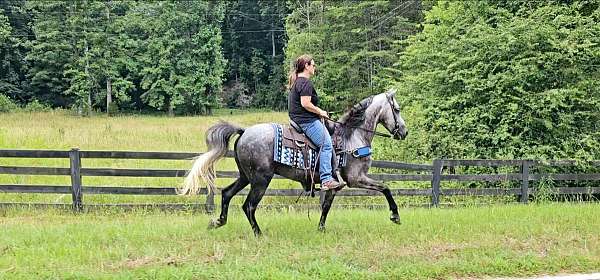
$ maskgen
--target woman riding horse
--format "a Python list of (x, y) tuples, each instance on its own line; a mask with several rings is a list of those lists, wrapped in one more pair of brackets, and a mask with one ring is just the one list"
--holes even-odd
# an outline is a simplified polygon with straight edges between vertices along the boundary
[[(211, 193), (216, 193), (214, 163), (226, 155), (231, 137), (239, 135), (234, 145), (234, 156), (239, 172), (239, 178), (221, 191), (222, 199), (220, 217), (209, 224), (212, 229), (226, 224), (229, 204), (233, 196), (249, 184), (251, 188), (242, 208), (252, 227), (255, 235), (260, 235), (261, 231), (255, 218), (256, 209), (275, 174), (299, 182), (305, 186), (312, 183), (303, 170), (275, 162), (274, 157), (274, 141), (276, 133), (272, 124), (257, 124), (247, 128), (243, 128), (225, 122), (221, 122), (207, 129), (206, 138), (208, 151), (197, 158), (186, 178), (180, 194), (197, 194), (203, 180)], [(394, 139), (404, 139), (408, 133), (404, 121), (400, 115), (400, 108), (395, 99), (395, 90), (384, 93), (368, 97), (354, 106), (338, 120), (347, 157), (346, 165), (341, 168), (341, 175), (350, 188), (359, 188), (379, 191), (386, 197), (391, 213), (390, 221), (400, 223), (398, 209), (389, 188), (382, 183), (372, 179), (366, 175), (371, 164), (371, 156), (357, 156), (353, 151), (369, 150), (379, 122), (391, 133)], [(325, 230), (325, 221), (337, 191), (331, 189), (326, 191), (321, 204), (322, 211), (318, 230)]]
[(332, 175), (332, 165), (333, 149), (332, 140), (327, 129), (324, 124), (322, 118), (329, 118), (328, 113), (318, 107), (319, 102), (319, 98), (315, 89), (310, 79), (314, 74), (316, 65), (311, 56), (305, 54), (296, 59), (289, 75), (289, 93), (288, 100), (289, 116), (291, 120), (300, 126), (305, 134), (313, 143), (319, 147), (319, 165), (321, 189), (326, 191), (332, 189), (337, 189), (343, 186)]

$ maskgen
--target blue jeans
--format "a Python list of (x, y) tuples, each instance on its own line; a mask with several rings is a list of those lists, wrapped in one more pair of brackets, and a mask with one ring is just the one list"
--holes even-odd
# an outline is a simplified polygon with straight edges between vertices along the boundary
[(299, 123), (299, 125), (310, 140), (316, 145), (320, 147), (319, 164), (320, 175), (320, 179), (321, 183), (326, 182), (333, 179), (332, 174), (332, 166), (331, 161), (333, 150), (332, 142), (331, 137), (323, 123), (318, 119), (308, 123)]

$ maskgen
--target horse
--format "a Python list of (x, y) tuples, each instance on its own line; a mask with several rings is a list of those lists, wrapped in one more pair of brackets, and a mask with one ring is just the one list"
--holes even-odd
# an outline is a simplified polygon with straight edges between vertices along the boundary
[[(262, 234), (255, 217), (256, 209), (275, 174), (301, 183), (305, 189), (313, 183), (304, 170), (274, 162), (274, 133), (273, 124), (263, 123), (244, 128), (222, 121), (207, 129), (206, 142), (209, 150), (196, 158), (184, 181), (180, 194), (193, 194), (198, 193), (202, 181), (207, 184), (209, 193), (216, 192), (214, 164), (227, 153), (230, 140), (234, 135), (239, 135), (234, 144), (234, 156), (239, 172), (239, 177), (222, 191), (221, 213), (218, 219), (209, 221), (209, 229), (217, 228), (226, 225), (229, 205), (231, 198), (248, 185), (252, 186), (242, 207), (256, 237)], [(337, 125), (339, 129), (343, 129), (343, 140), (348, 151), (363, 147), (370, 147), (376, 132), (377, 125), (381, 123), (391, 134), (394, 139), (404, 140), (409, 133), (400, 114), (400, 108), (395, 98), (395, 89), (383, 93), (367, 97), (344, 113), (333, 125)], [(340, 168), (339, 172), (349, 188), (358, 188), (377, 191), (383, 194), (388, 202), (391, 213), (390, 220), (395, 223), (400, 224), (398, 209), (390, 190), (384, 183), (371, 179), (367, 175), (372, 160), (370, 156), (359, 158), (347, 155), (346, 165)], [(336, 194), (337, 190), (327, 190), (321, 200), (321, 216), (317, 230), (324, 231), (326, 219)], [(318, 173), (312, 180), (318, 180)], [(333, 122), (328, 122), (329, 128)]]

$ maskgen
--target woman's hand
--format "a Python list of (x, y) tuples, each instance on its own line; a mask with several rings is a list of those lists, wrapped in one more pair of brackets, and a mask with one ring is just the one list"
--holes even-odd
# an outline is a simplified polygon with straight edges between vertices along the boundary
[(320, 116), (325, 118), (329, 118), (329, 116), (327, 112), (321, 109), (319, 109), (319, 114)]

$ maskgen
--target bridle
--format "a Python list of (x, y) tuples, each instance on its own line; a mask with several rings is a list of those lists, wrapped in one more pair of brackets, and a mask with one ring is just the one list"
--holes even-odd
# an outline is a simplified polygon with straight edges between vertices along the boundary
[[(400, 126), (397, 119), (395, 112), (396, 109), (393, 102), (393, 96), (386, 96), (388, 102), (390, 106), (392, 114), (394, 118), (394, 128), (391, 133), (392, 133), (392, 136), (395, 135), (397, 135), (400, 131)], [(391, 136), (387, 136), (390, 137), (392, 137)]]

